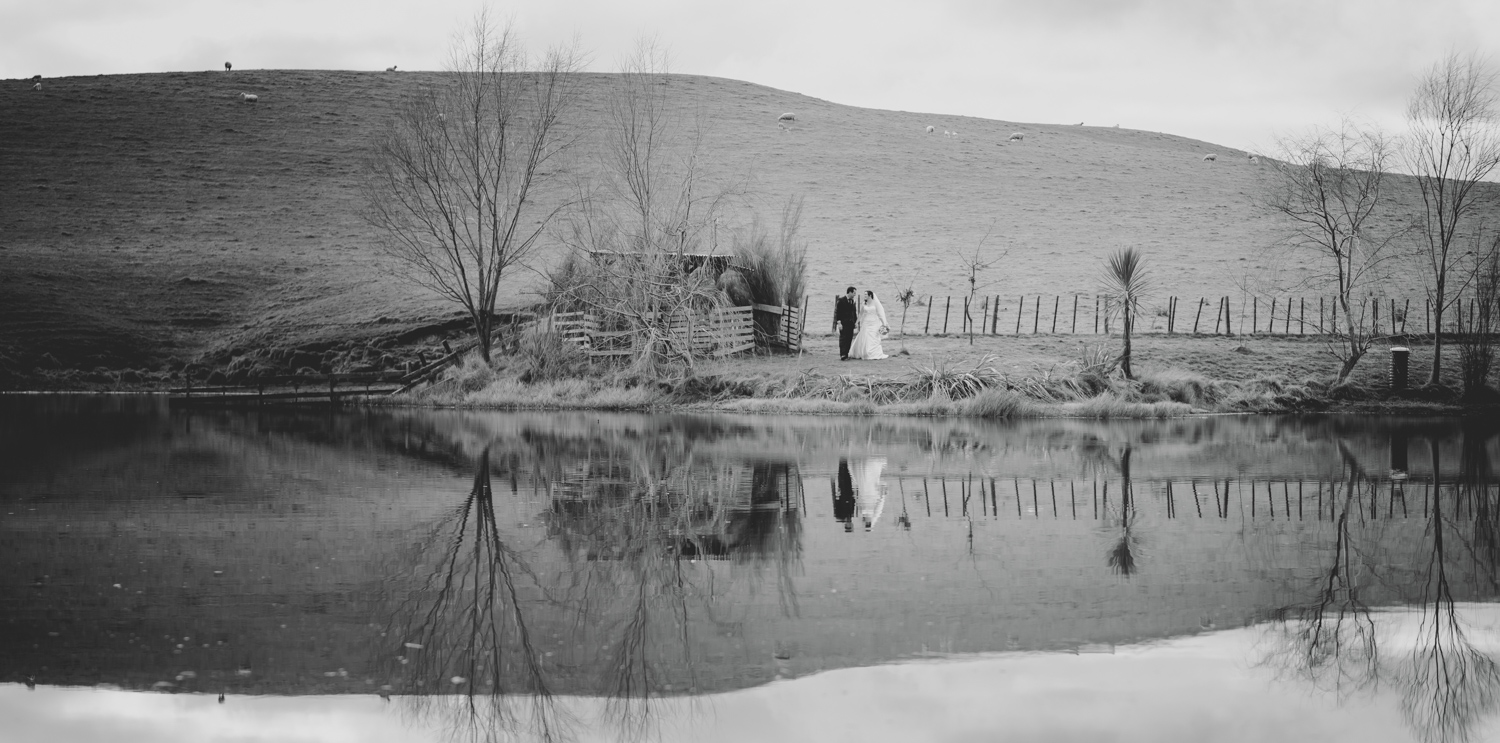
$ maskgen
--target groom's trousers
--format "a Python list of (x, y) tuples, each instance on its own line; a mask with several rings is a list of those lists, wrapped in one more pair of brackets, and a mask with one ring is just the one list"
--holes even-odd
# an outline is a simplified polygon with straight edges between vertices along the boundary
[(848, 357), (855, 331), (853, 323), (840, 323), (839, 341), (840, 359), (847, 359)]

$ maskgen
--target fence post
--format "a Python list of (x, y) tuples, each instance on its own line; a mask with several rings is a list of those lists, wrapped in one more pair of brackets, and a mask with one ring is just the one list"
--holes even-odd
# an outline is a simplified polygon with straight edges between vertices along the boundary
[(1200, 297), (1200, 303), (1198, 306), (1194, 321), (1193, 330), (1194, 335), (1198, 334), (1199, 322), (1201, 315), (1201, 311), (1206, 302), (1206, 299)]
[(1330, 325), (1333, 332), (1336, 332), (1337, 328), (1338, 303), (1335, 301), (1330, 302)]
[(970, 302), (969, 297), (966, 296), (962, 298), (963, 304), (963, 313), (961, 321), (961, 334), (966, 333), (970, 325), (971, 316), (970, 311)]
[(1175, 312), (1175, 296), (1169, 296), (1168, 307), (1168, 313), (1166, 327), (1167, 332), (1169, 335), (1173, 334), (1173, 320)]
[(1018, 306), (1017, 318), (1015, 330), (1015, 335), (1019, 335), (1021, 323), (1021, 319), (1024, 314), (1024, 293), (1020, 299)]
[(1410, 300), (1406, 297), (1401, 320), (1401, 333), (1403, 336), (1406, 334), (1407, 322), (1409, 315)]
[(999, 295), (994, 295), (992, 305), (991, 331), (991, 335), (996, 335), (998, 332), (998, 312), (1000, 300)]
[(1076, 335), (1076, 319), (1079, 297), (1075, 293), (1072, 312), (1071, 333)]
[(1060, 295), (1055, 295), (1054, 310), (1054, 317), (1053, 317), (1051, 333), (1056, 335), (1056, 330), (1058, 315), (1060, 304)]
[(933, 295), (929, 295), (929, 299), (927, 305), (926, 320), (924, 324), (924, 335), (930, 335), (930, 323), (933, 299)]
[(1227, 336), (1232, 336), (1231, 309), (1230, 297), (1225, 296), (1224, 299), (1226, 311), (1225, 324), (1225, 332)]
[(1431, 303), (1429, 299), (1424, 299), (1424, 330), (1426, 334), (1431, 334)]
[(1096, 295), (1096, 302), (1094, 324), (1094, 334), (1096, 335), (1099, 333), (1100, 305), (1101, 298)]
[(1305, 335), (1305, 310), (1306, 308), (1305, 297), (1299, 297), (1299, 336)]
[(1034, 311), (1034, 322), (1033, 333), (1034, 335), (1038, 333), (1039, 323), (1040, 307), (1041, 295), (1039, 294), (1036, 299)]
[(1258, 330), (1258, 299), (1252, 295), (1252, 312), (1251, 335), (1254, 335)]
[(946, 335), (948, 331), (948, 324), (951, 307), (951, 295), (947, 295), (945, 303), (945, 309), (942, 334)]

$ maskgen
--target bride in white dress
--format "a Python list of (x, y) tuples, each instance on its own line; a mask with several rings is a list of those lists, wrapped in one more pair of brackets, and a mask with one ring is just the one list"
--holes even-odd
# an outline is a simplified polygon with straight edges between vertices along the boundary
[(883, 471), (887, 463), (887, 457), (871, 457), (855, 462), (855, 474), (858, 484), (857, 502), (862, 523), (865, 530), (870, 531), (882, 514), (886, 495), (884, 485), (882, 481)]
[(889, 357), (883, 352), (881, 340), (888, 327), (885, 310), (873, 291), (867, 290), (858, 307), (858, 332), (850, 347), (849, 357), (855, 359), (884, 359)]

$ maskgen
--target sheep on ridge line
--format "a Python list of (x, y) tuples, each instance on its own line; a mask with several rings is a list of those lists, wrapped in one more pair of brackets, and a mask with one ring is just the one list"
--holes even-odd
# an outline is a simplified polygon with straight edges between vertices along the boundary
[(231, 63), (227, 61), (224, 64), (224, 68), (226, 72), (231, 71), (232, 67)]
[(1024, 140), (1024, 134), (1019, 132), (1011, 134), (1008, 141), (1020, 141)]
[(794, 122), (796, 118), (795, 114), (791, 112), (786, 112), (788, 113), (784, 113), (778, 117), (778, 121), (783, 122)]
[(258, 95), (245, 93), (241, 92), (240, 95), (242, 102), (247, 103), (256, 103), (258, 100)]
[(396, 72), (397, 70), (397, 65), (393, 65), (385, 69), (386, 72)]

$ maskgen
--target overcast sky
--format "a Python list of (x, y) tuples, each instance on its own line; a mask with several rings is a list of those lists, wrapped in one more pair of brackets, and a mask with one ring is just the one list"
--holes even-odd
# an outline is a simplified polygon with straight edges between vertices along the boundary
[[(1419, 74), (1450, 50), (1500, 53), (1500, 0), (865, 0), (826, 3), (818, 0), (519, 0), (491, 5), (498, 14), (510, 17), (529, 46), (540, 48), (577, 38), (595, 71), (612, 71), (639, 38), (654, 35), (671, 50), (673, 71), (741, 79), (845, 104), (1026, 122), (1109, 125), (1169, 132), (1245, 149), (1268, 149), (1275, 137), (1352, 113), (1385, 126), (1400, 127), (1403, 101)], [(473, 0), (0, 0), (0, 78), (221, 69), (227, 59), (238, 68), (440, 69), (454, 32), (481, 6)]]

